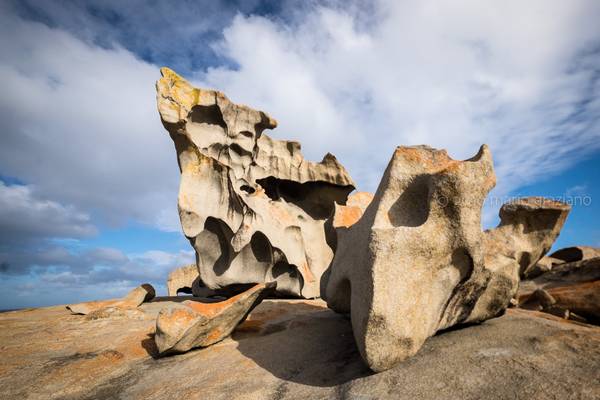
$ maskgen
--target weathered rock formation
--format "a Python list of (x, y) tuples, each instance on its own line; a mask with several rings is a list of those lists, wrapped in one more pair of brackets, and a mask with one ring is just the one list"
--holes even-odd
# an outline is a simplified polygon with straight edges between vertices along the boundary
[(486, 288), (479, 298), (466, 322), (476, 322), (498, 314), (506, 308), (510, 299), (516, 296), (520, 279), (524, 271), (531, 270), (550, 248), (558, 236), (570, 210), (570, 206), (563, 203), (539, 197), (530, 197), (516, 200), (505, 204), (501, 207), (499, 215), (501, 221), (499, 226), (484, 233), (484, 262), (486, 269), (492, 273)]
[(176, 269), (169, 273), (167, 281), (167, 290), (169, 296), (177, 296), (179, 292), (190, 294), (198, 297), (201, 293), (201, 280), (198, 272), (198, 268), (196, 264), (191, 264)]
[(278, 292), (311, 298), (319, 296), (320, 277), (333, 259), (333, 251), (327, 242), (325, 222), (333, 214), (335, 203), (345, 204), (347, 196), (354, 188), (354, 183), (346, 171), (333, 155), (327, 154), (320, 163), (307, 162), (301, 154), (299, 142), (274, 140), (262, 132), (276, 127), (276, 121), (265, 113), (232, 103), (222, 92), (195, 88), (168, 68), (162, 68), (163, 77), (157, 83), (157, 96), (158, 108), (163, 124), (175, 143), (181, 175), (178, 205), (183, 232), (196, 250), (198, 270), (203, 283), (211, 289), (217, 289), (228, 285), (276, 281)]
[(358, 192), (350, 195), (347, 200), (347, 204), (343, 205), (335, 204), (335, 209), (332, 221), (332, 226), (335, 228), (348, 228), (359, 220), (368, 206), (371, 202), (373, 198), (373, 194), (366, 192)]
[(581, 322), (600, 324), (600, 280), (590, 282), (586, 282), (552, 288), (546, 289), (537, 289), (532, 294), (525, 296), (520, 307), (526, 309), (544, 312), (558, 316), (565, 319), (569, 319)]
[(537, 263), (522, 271), (521, 278), (524, 279), (533, 279), (551, 270), (553, 267), (567, 263), (571, 263), (590, 259), (600, 257), (600, 249), (598, 248), (587, 246), (574, 246), (557, 250), (549, 256), (542, 257)]
[(550, 257), (561, 260), (566, 263), (580, 261), (598, 257), (600, 257), (600, 248), (598, 248), (587, 246), (574, 246), (560, 249), (550, 255)]
[(269, 292), (275, 289), (276, 283), (272, 282), (256, 285), (245, 292), (218, 303), (203, 303), (192, 301), (186, 301), (180, 306), (171, 307), (161, 310), (157, 317), (155, 341), (160, 354), (185, 352), (195, 347), (206, 347), (222, 340), (231, 334), (237, 325), (244, 321), (249, 312), (261, 302)]
[(518, 299), (519, 307), (528, 309), (542, 311), (568, 319), (573, 319), (600, 325), (600, 256), (583, 260), (554, 265), (551, 270), (542, 274), (531, 280), (522, 281), (519, 286)]
[[(333, 310), (351, 314), (354, 335), (363, 358), (374, 371), (382, 371), (416, 353), (427, 338), (439, 331), (463, 323), (480, 322), (503, 313), (517, 292), (520, 276), (529, 274), (557, 238), (570, 208), (561, 203), (534, 197), (507, 203), (500, 210), (501, 224), (496, 228), (482, 233), (480, 215), (483, 201), (495, 183), (491, 154), (485, 144), (474, 158), (464, 161), (452, 160), (446, 153), (424, 146), (397, 148), (375, 195), (358, 193), (348, 198), (355, 185), (342, 166), (328, 153), (319, 164), (303, 160), (298, 143), (270, 139), (263, 131), (276, 127), (276, 122), (265, 113), (232, 103), (220, 92), (195, 88), (169, 69), (162, 68), (163, 78), (157, 82), (158, 108), (164, 125), (175, 143), (181, 174), (178, 204), (183, 231), (196, 250), (199, 277), (209, 289), (220, 289), (236, 285), (276, 281), (278, 292), (311, 298), (322, 295)], [(193, 274), (183, 280), (191, 281)]]
[(501, 223), (499, 227), (484, 234), (481, 230), (480, 212), (485, 197), (495, 183), (491, 154), (485, 145), (474, 158), (464, 161), (453, 160), (443, 151), (420, 146), (397, 148), (385, 172), (373, 200), (360, 220), (346, 229), (337, 229), (337, 250), (330, 269), (323, 277), (323, 294), (329, 306), (336, 311), (351, 314), (354, 336), (361, 354), (371, 369), (382, 372), (417, 352), (426, 339), (438, 331), (460, 323), (477, 322), (496, 316), (503, 312), (517, 291), (520, 270), (537, 261), (550, 247), (561, 227), (569, 208), (563, 204), (532, 198), (505, 205), (501, 210)]
[(120, 299), (99, 301), (93, 301), (69, 305), (65, 306), (74, 314), (83, 314), (85, 315), (99, 310), (110, 309), (105, 311), (105, 313), (115, 312), (118, 309), (122, 310), (129, 309), (133, 309), (145, 302), (152, 300), (155, 296), (155, 291), (152, 285), (146, 283), (137, 287), (131, 291), (124, 297)]

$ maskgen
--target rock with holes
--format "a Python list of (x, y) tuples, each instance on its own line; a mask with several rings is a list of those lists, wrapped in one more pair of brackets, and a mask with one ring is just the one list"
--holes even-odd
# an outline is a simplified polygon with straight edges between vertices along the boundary
[(169, 296), (177, 296), (179, 292), (190, 294), (197, 296), (201, 296), (201, 281), (197, 266), (196, 264), (192, 264), (177, 268), (169, 273), (167, 281), (167, 290)]
[(111, 308), (111, 310), (119, 309), (123, 310), (128, 309), (133, 309), (145, 302), (152, 300), (155, 296), (155, 291), (152, 285), (146, 283), (137, 287), (131, 291), (124, 297), (120, 299), (87, 302), (69, 305), (65, 306), (74, 314), (82, 314), (86, 315), (99, 310)]
[[(499, 315), (508, 305), (517, 288), (520, 268), (531, 260), (536, 261), (549, 248), (566, 216), (565, 205), (545, 203), (536, 209), (527, 201), (503, 206), (501, 213), (502, 221), (500, 227), (485, 233), (481, 230), (481, 208), (486, 195), (495, 183), (491, 154), (486, 146), (482, 146), (478, 154), (467, 161), (454, 161), (445, 152), (422, 146), (397, 148), (372, 201), (360, 219), (348, 228), (337, 229), (336, 253), (331, 267), (323, 277), (323, 294), (330, 308), (343, 313), (350, 313), (354, 336), (363, 359), (375, 371), (382, 371), (415, 354), (427, 339), (438, 331), (462, 323), (481, 321)], [(512, 242), (504, 236), (509, 233), (518, 236)], [(501, 253), (497, 257), (488, 254), (497, 250)]]
[(318, 164), (303, 159), (299, 143), (272, 139), (262, 131), (276, 127), (276, 121), (265, 113), (232, 102), (221, 92), (195, 88), (171, 70), (162, 68), (162, 77), (157, 83), (157, 96), (158, 108), (163, 124), (175, 143), (181, 174), (178, 207), (183, 232), (196, 250), (198, 268), (202, 281), (208, 288), (218, 289), (229, 285), (277, 281), (277, 292), (310, 298), (319, 296), (320, 279), (333, 257), (333, 250), (327, 242), (325, 223), (332, 214), (336, 203), (345, 204), (348, 195), (354, 188), (354, 184), (344, 167), (329, 153)]
[(520, 277), (531, 274), (535, 271), (535, 267), (549, 250), (559, 234), (570, 210), (570, 205), (540, 197), (529, 197), (516, 200), (505, 204), (501, 207), (499, 215), (501, 221), (499, 226), (484, 233), (485, 267), (493, 273), (486, 289), (477, 302), (467, 322), (474, 322), (483, 320), (504, 310), (508, 301), (516, 295), (519, 285)]
[(160, 354), (179, 353), (198, 347), (206, 347), (224, 339), (231, 334), (237, 325), (243, 322), (252, 309), (258, 305), (270, 292), (276, 288), (276, 282), (270, 282), (256, 285), (244, 292), (221, 302), (213, 303), (203, 303), (188, 300), (179, 305), (166, 308), (160, 311), (157, 318), (156, 327), (155, 342)]

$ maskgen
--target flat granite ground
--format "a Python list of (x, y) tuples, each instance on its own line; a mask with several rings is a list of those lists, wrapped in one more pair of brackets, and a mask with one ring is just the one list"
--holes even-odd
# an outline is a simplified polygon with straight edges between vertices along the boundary
[(322, 301), (282, 300), (266, 300), (254, 310), (247, 321), (240, 325), (231, 337), (213, 346), (170, 357), (157, 358), (153, 337), (156, 314), (170, 302), (156, 301), (141, 305), (138, 318), (114, 317), (92, 320), (80, 315), (72, 315), (62, 306), (0, 313), (0, 399), (6, 399), (270, 399), (562, 399), (600, 399), (600, 328), (566, 321), (541, 313), (511, 309), (503, 316), (481, 324), (447, 331), (429, 339), (417, 355), (392, 369), (379, 374), (373, 374), (363, 364), (355, 346), (349, 320), (327, 309)]

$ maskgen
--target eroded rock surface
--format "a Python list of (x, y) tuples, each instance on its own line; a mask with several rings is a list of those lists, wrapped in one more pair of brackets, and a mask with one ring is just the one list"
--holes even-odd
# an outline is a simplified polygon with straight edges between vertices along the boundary
[(157, 82), (157, 103), (162, 121), (175, 143), (181, 174), (178, 208), (183, 231), (196, 250), (200, 276), (205, 286), (215, 289), (234, 284), (276, 281), (278, 292), (309, 298), (319, 296), (320, 278), (333, 257), (333, 249), (327, 244), (325, 222), (332, 215), (335, 203), (345, 204), (347, 196), (354, 188), (354, 183), (344, 168), (333, 155), (327, 153), (320, 163), (309, 162), (302, 157), (299, 143), (272, 139), (262, 131), (276, 127), (276, 121), (264, 112), (233, 103), (221, 92), (195, 88), (168, 68), (162, 68), (163, 78)]
[(349, 319), (330, 311), (321, 300), (267, 300), (258, 305), (230, 337), (212, 346), (169, 357), (156, 358), (157, 350), (153, 341), (156, 313), (168, 303), (155, 301), (142, 304), (139, 308), (149, 318), (132, 320), (122, 319), (85, 321), (60, 306), (0, 313), (0, 341), (3, 356), (0, 360), (0, 399), (59, 400), (126, 399), (255, 400), (358, 399), (362, 400), (443, 399), (596, 399), (600, 398), (600, 328), (568, 322), (547, 314), (510, 308), (505, 315), (465, 329), (454, 330), (432, 337), (413, 358), (379, 374), (372, 374), (364, 364), (356, 348)]
[(423, 146), (417, 147), (397, 147), (371, 203), (360, 220), (345, 231), (338, 229), (337, 249), (323, 294), (329, 306), (339, 312), (350, 313), (355, 337), (359, 349), (368, 366), (377, 372), (387, 369), (417, 352), (425, 340), (437, 331), (451, 326), (467, 318), (474, 302), (490, 280), (490, 273), (484, 268), (480, 222), (480, 210), (486, 195), (496, 182), (488, 147), (483, 146), (473, 159), (462, 162), (450, 159), (446, 152)]
[(155, 341), (160, 354), (185, 352), (193, 348), (209, 346), (220, 341), (229, 336), (238, 324), (244, 321), (249, 312), (261, 302), (276, 286), (275, 282), (256, 284), (253, 288), (219, 303), (203, 303), (192, 301), (186, 301), (180, 306), (169, 307), (162, 310), (157, 316)]
[(110, 310), (106, 310), (103, 314), (114, 313), (118, 313), (118, 309), (122, 310), (127, 309), (133, 309), (145, 302), (152, 300), (155, 296), (155, 291), (152, 285), (146, 283), (139, 286), (131, 291), (124, 297), (120, 299), (97, 301), (85, 302), (66, 306), (72, 313), (85, 315), (97, 311), (110, 308)]
[(558, 234), (569, 209), (566, 205), (537, 198), (528, 198), (504, 205), (500, 212), (502, 222), (499, 227), (485, 233), (481, 231), (480, 213), (484, 199), (495, 183), (491, 154), (485, 145), (474, 158), (458, 162), (448, 157), (447, 153), (424, 146), (397, 147), (373, 199), (361, 219), (346, 229), (337, 229), (337, 251), (330, 269), (323, 277), (323, 293), (329, 307), (339, 312), (351, 314), (354, 335), (363, 358), (373, 371), (382, 371), (415, 354), (427, 339), (438, 331), (462, 323), (479, 322), (502, 314), (517, 291), (520, 271), (541, 258), (548, 250)]
[(570, 211), (570, 206), (563, 203), (539, 197), (530, 197), (520, 199), (504, 204), (500, 210), (500, 222), (499, 226), (484, 233), (484, 248), (485, 268), (491, 273), (489, 281), (477, 301), (469, 317), (465, 322), (477, 322), (497, 315), (507, 307), (511, 299), (516, 296), (519, 287), (520, 277), (526, 271), (530, 271), (548, 251), (558, 236)]

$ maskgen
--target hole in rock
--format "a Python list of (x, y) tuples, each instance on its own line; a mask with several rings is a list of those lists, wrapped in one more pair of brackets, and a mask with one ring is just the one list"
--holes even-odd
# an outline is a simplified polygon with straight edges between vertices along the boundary
[(348, 194), (354, 190), (354, 186), (340, 186), (320, 181), (314, 182), (299, 183), (291, 180), (279, 179), (272, 176), (255, 181), (265, 190), (265, 194), (273, 200), (277, 200), (282, 199), (299, 207), (314, 219), (326, 219), (332, 214), (335, 201), (339, 204), (346, 204)]
[(398, 227), (402, 226), (409, 227), (416, 227), (422, 225), (427, 221), (429, 214), (429, 175), (419, 175), (412, 180), (388, 211), (388, 216), (390, 221), (393, 226)]
[(452, 256), (452, 265), (456, 267), (459, 271), (460, 275), (460, 281), (461, 283), (469, 279), (472, 273), (474, 268), (474, 264), (473, 259), (469, 253), (467, 249), (462, 248), (458, 248), (453, 251)]
[(190, 114), (190, 118), (191, 122), (196, 123), (202, 123), (221, 126), (225, 130), (227, 127), (220, 109), (217, 105), (206, 106), (196, 105), (192, 107)]
[(242, 148), (239, 144), (235, 143), (231, 143), (229, 146), (229, 149), (241, 157), (252, 157), (252, 152), (249, 151)]
[(255, 189), (248, 185), (242, 185), (241, 187), (240, 185), (240, 190), (241, 190), (247, 193), (251, 194), (255, 192)]
[(194, 246), (198, 255), (199, 262), (206, 268), (212, 268), (217, 276), (223, 275), (229, 267), (233, 250), (230, 243), (233, 233), (229, 227), (222, 221), (213, 217), (207, 217), (203, 231), (196, 237)]
[(272, 255), (273, 250), (271, 245), (267, 237), (261, 232), (255, 232), (252, 237), (250, 243), (251, 248), (254, 255), (257, 261), (270, 263), (272, 260)]
[(180, 287), (182, 288), (178, 288), (176, 293), (177, 295), (184, 294), (192, 294), (192, 288), (190, 287)]

